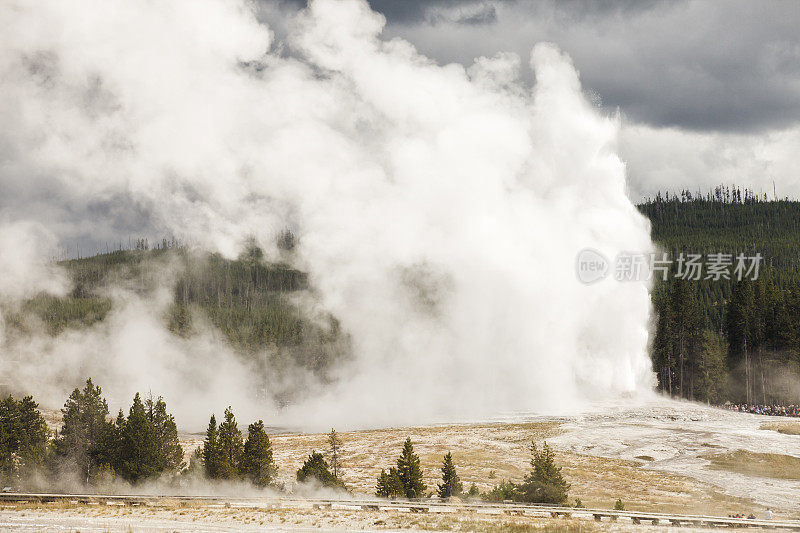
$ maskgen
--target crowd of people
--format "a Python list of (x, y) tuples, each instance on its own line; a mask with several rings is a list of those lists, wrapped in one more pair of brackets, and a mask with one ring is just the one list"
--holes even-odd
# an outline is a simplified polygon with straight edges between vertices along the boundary
[[(728, 514), (728, 518), (748, 519), (753, 520), (757, 518), (755, 514), (751, 512), (748, 516), (743, 513)], [(772, 520), (774, 515), (771, 509), (768, 507), (764, 513), (764, 520)]]
[(762, 415), (775, 416), (800, 417), (800, 405), (790, 405), (786, 406), (780, 405), (765, 405), (743, 404), (736, 404), (726, 403), (723, 407), (730, 410), (738, 412), (743, 412)]

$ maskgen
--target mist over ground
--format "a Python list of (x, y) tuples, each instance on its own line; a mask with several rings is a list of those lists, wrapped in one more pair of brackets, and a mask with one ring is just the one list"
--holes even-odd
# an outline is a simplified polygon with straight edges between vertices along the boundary
[[(165, 262), (159, 288), (143, 296), (123, 286), (107, 288), (115, 308), (103, 323), (53, 336), (0, 334), (2, 373), (9, 389), (33, 393), (46, 406), (55, 407), (89, 375), (102, 385), (114, 411), (140, 390), (163, 395), (180, 425), (198, 430), (211, 412), (232, 405), (241, 419), (262, 418), (270, 423), (316, 428), (401, 424), (513, 411), (564, 412), (594, 400), (649, 394), (654, 383), (647, 351), (650, 304), (647, 281), (582, 285), (575, 275), (575, 257), (582, 248), (593, 248), (612, 258), (622, 251), (651, 252), (649, 225), (627, 197), (625, 167), (617, 152), (620, 118), (607, 115), (585, 98), (572, 60), (551, 43), (536, 44), (528, 59), (509, 52), (477, 59), (468, 69), (458, 64), (437, 65), (404, 40), (381, 38), (385, 20), (360, 0), (317, 0), (289, 21), (286, 40), (277, 41), (246, 1), (181, 0), (165, 5), (88, 0), (77, 6), (46, 0), (34, 4), (12, 1), (0, 5), (3, 40), (0, 47), (1, 189), (20, 204), (4, 203), (0, 217), (0, 299), (5, 310), (38, 293), (66, 294), (70, 285), (52, 264), (60, 243), (91, 232), (94, 243), (117, 242), (123, 232), (179, 236), (190, 248), (234, 257), (254, 241), (270, 261), (287, 261), (307, 274), (315, 306), (336, 317), (352, 344), (353, 359), (335, 369), (330, 384), (297, 379), (310, 392), (300, 401), (282, 407), (255, 393), (265, 382), (209, 327), (188, 338), (172, 336), (161, 319), (173, 286), (175, 267)], [(287, 227), (298, 241), (289, 260), (275, 244)], [(532, 89), (520, 80), (529, 68), (536, 77)]]

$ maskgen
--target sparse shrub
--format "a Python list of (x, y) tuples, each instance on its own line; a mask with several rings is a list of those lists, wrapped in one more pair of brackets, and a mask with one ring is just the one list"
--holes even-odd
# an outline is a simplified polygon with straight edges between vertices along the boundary
[(517, 486), (512, 482), (505, 480), (503, 480), (491, 490), (484, 495), (484, 499), (488, 501), (504, 501), (508, 500), (519, 501), (522, 496), (518, 490)]

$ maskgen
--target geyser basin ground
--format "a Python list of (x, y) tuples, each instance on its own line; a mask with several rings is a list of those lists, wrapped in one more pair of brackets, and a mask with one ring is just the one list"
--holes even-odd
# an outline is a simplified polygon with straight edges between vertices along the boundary
[[(800, 428), (800, 420), (750, 415), (684, 402), (656, 399), (644, 403), (595, 406), (593, 411), (578, 415), (554, 417), (516, 413), (480, 422), (393, 429), (364, 430), (344, 433), (344, 481), (358, 493), (373, 494), (376, 474), (392, 465), (408, 435), (419, 452), (429, 491), (439, 480), (442, 454), (452, 451), (460, 475), (467, 488), (473, 482), (484, 492), (503, 479), (520, 481), (529, 467), (529, 442), (546, 440), (556, 449), (568, 480), (572, 485), (570, 496), (580, 498), (586, 506), (608, 508), (620, 497), (628, 508), (679, 513), (721, 515), (756, 512), (772, 507), (783, 518), (800, 518), (797, 496), (800, 490), (800, 436), (780, 433), (772, 429), (777, 422)], [(280, 468), (279, 481), (291, 488), (296, 470), (309, 452), (326, 448), (326, 434), (285, 434), (272, 437), (276, 461)], [(201, 443), (202, 436), (191, 436), (184, 443), (189, 451)]]

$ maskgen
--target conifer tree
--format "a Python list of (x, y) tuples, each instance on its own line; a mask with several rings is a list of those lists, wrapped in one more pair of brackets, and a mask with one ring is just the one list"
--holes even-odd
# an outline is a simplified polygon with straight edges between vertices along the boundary
[(42, 466), (46, 457), (49, 433), (45, 420), (38, 409), (38, 405), (31, 396), (25, 396), (19, 403), (20, 434), (18, 451), (21, 470), (29, 471)]
[(62, 428), (55, 443), (55, 451), (61, 465), (66, 463), (71, 465), (79, 472), (85, 482), (89, 482), (93, 473), (99, 465), (97, 459), (103, 452), (102, 447), (103, 441), (110, 431), (109, 427), (110, 423), (106, 419), (108, 412), (107, 401), (103, 398), (101, 388), (93, 384), (92, 380), (88, 379), (83, 389), (75, 389), (71, 394), (62, 410), (63, 418)]
[(702, 318), (697, 307), (695, 295), (689, 281), (682, 279), (676, 279), (672, 285), (669, 298), (669, 304), (672, 310), (671, 317), (672, 348), (677, 364), (677, 383), (678, 395), (693, 400), (692, 394), (693, 388), (692, 384), (697, 358), (699, 354), (702, 341)]
[(336, 478), (340, 478), (341, 464), (341, 452), (342, 440), (334, 429), (331, 429), (331, 431), (328, 435), (329, 452), (330, 460), (330, 466), (333, 474)]
[(401, 479), (400, 478), (399, 473), (396, 467), (391, 467), (388, 474), (389, 478), (388, 477), (390, 496), (396, 498), (405, 494), (405, 488)]
[(263, 420), (259, 421), (248, 426), (248, 436), (244, 446), (240, 467), (240, 474), (258, 487), (266, 487), (272, 483), (277, 472), (277, 468), (274, 462), (270, 440), (265, 431)]
[(524, 482), (520, 487), (521, 496), (524, 501), (539, 503), (547, 503), (563, 505), (567, 502), (570, 485), (564, 479), (561, 473), (561, 467), (556, 465), (554, 455), (549, 445), (545, 442), (540, 453), (534, 441), (531, 447), (532, 456), (531, 464), (532, 470), (525, 478)]
[(380, 497), (390, 497), (389, 479), (388, 475), (383, 468), (377, 479), (376, 486), (376, 495)]
[(0, 482), (9, 483), (31, 473), (37, 468), (43, 465), (47, 449), (48, 430), (36, 403), (29, 395), (18, 402), (10, 396), (0, 402)]
[(121, 408), (115, 420), (107, 425), (104, 433), (98, 446), (98, 452), (96, 456), (97, 463), (102, 466), (105, 475), (112, 477), (121, 469), (121, 464), (124, 458), (123, 453), (124, 445), (123, 441), (126, 418)]
[(147, 413), (148, 419), (153, 428), (160, 460), (160, 471), (176, 471), (181, 469), (184, 465), (182, 448), (179, 441), (176, 424), (172, 415), (168, 413), (165, 401), (160, 397), (154, 402), (152, 397), (148, 397), (145, 406)]
[(220, 445), (219, 430), (217, 425), (215, 416), (212, 414), (207, 430), (205, 439), (203, 444), (202, 453), (203, 464), (206, 476), (213, 479), (221, 477), (223, 458), (223, 453)]
[(442, 484), (438, 485), (438, 496), (441, 498), (449, 498), (452, 496), (459, 496), (463, 490), (463, 487), (455, 468), (452, 458), (452, 454), (449, 452), (444, 456), (442, 470)]
[(410, 438), (406, 438), (401, 455), (397, 462), (397, 470), (399, 478), (403, 485), (406, 498), (418, 498), (423, 496), (426, 489), (423, 479), (419, 457), (414, 453), (413, 446)]
[(5, 485), (11, 477), (13, 466), (13, 440), (10, 427), (9, 427), (11, 419), (5, 415), (5, 401), (0, 406), (0, 484)]
[(725, 400), (726, 388), (726, 347), (723, 339), (709, 330), (704, 330), (701, 351), (697, 359), (696, 369), (696, 376), (693, 380), (695, 389), (694, 398), (712, 403), (721, 403)]
[(149, 419), (140, 395), (136, 393), (127, 418), (123, 427), (122, 433), (119, 468), (117, 473), (130, 482), (135, 483), (148, 478), (153, 478), (161, 472), (163, 464), (154, 429)]
[(225, 479), (232, 479), (237, 477), (242, 454), (244, 447), (242, 434), (238, 427), (230, 406), (225, 411), (225, 418), (219, 427), (219, 448), (221, 452), (221, 460), (218, 477)]
[(731, 297), (728, 303), (726, 317), (727, 334), (729, 343), (729, 359), (731, 367), (744, 386), (743, 400), (747, 403), (752, 403), (754, 398), (753, 389), (753, 348), (755, 343), (753, 338), (754, 324), (754, 295), (752, 285), (749, 281), (744, 280), (735, 284)]
[(376, 486), (376, 496), (395, 498), (405, 494), (404, 486), (395, 467), (391, 467), (387, 473), (385, 469), (382, 469), (381, 474), (378, 476)]
[(312, 454), (308, 456), (301, 468), (297, 471), (296, 478), (298, 482), (309, 482), (314, 480), (325, 487), (338, 488), (344, 488), (344, 484), (330, 472), (328, 464), (321, 453), (312, 450)]

